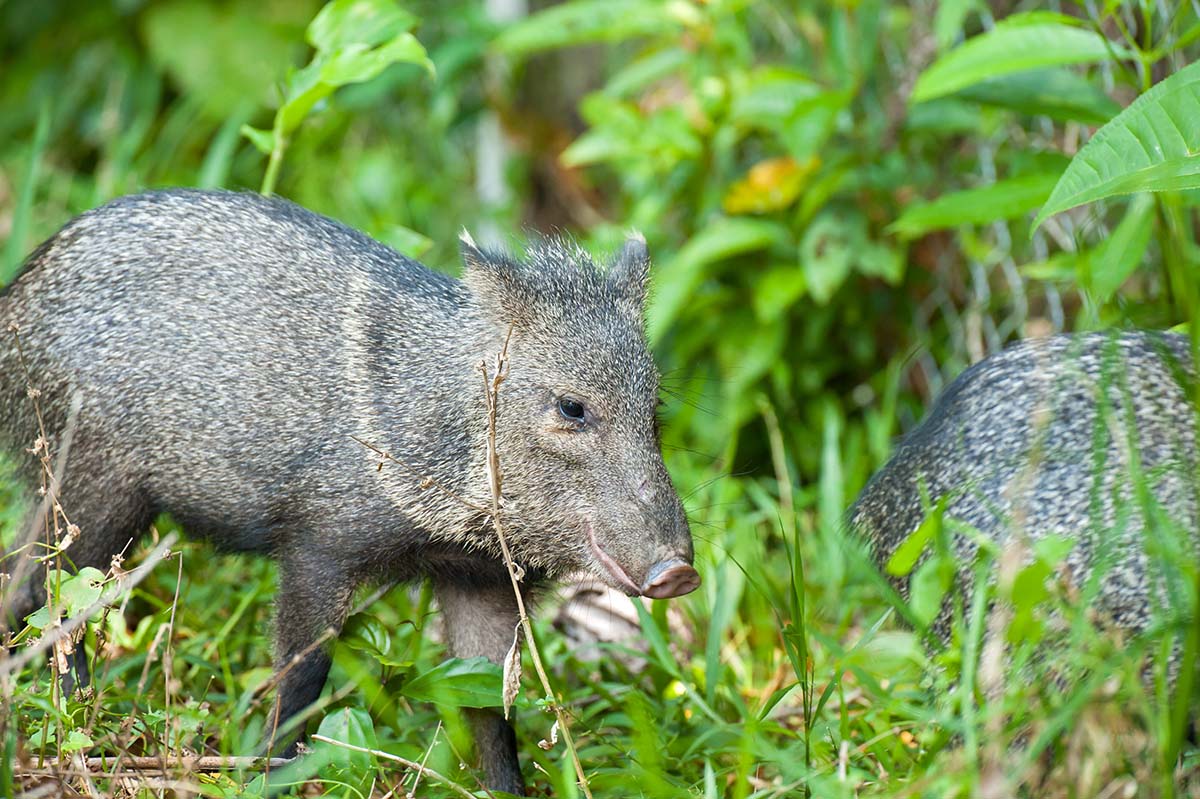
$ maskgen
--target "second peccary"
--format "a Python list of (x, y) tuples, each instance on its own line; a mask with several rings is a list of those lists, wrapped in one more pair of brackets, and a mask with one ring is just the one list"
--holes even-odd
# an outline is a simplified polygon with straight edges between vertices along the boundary
[[(1080, 590), (1094, 574), (1098, 577), (1097, 618), (1128, 633), (1150, 628), (1159, 606), (1180, 630), (1189, 625), (1188, 581), (1194, 586), (1200, 546), (1198, 541), (1196, 411), (1188, 395), (1195, 379), (1189, 341), (1182, 336), (1144, 332), (1067, 335), (1024, 341), (969, 368), (948, 387), (921, 424), (900, 442), (891, 459), (868, 483), (848, 514), (850, 527), (865, 539), (882, 567), (936, 506), (943, 505), (943, 520), (964, 523), (1003, 547), (1019, 534), (1029, 543), (1052, 535), (1068, 538), (1072, 546), (1063, 566), (1063, 577)], [(968, 589), (978, 542), (960, 529), (950, 539), (961, 585)], [(948, 633), (948, 602), (934, 625), (938, 633)], [(908, 579), (898, 578), (898, 589), (907, 597)]]
[[(27, 365), (21, 364), (13, 332), (0, 339), (0, 437), (18, 457), (39, 429), (24, 366), (39, 393), (52, 448), (67, 428), (69, 396), (82, 398), (58, 498), (82, 533), (66, 553), (74, 565), (103, 568), (162, 511), (224, 550), (270, 553), (280, 566), (276, 629), (280, 724), (318, 699), (331, 663), (317, 640), (343, 623), (355, 587), (368, 580), (432, 578), (453, 654), (501, 661), (513, 642), (517, 619), (514, 595), (488, 515), (486, 392), (478, 364), (497, 355), (511, 330), (508, 377), (500, 389), (496, 437), (503, 473), (503, 518), (515, 560), (525, 569), (527, 586), (582, 568), (631, 595), (672, 598), (698, 586), (688, 522), (660, 455), (656, 417), (659, 378), (644, 341), (643, 309), (649, 261), (644, 241), (633, 237), (606, 270), (568, 242), (544, 241), (522, 261), (483, 251), (465, 238), (462, 282), (434, 272), (355, 231), (283, 200), (238, 193), (171, 190), (122, 198), (73, 220), (31, 256), (22, 275), (0, 298), (0, 331), (15, 327)], [(479, 753), (492, 788), (523, 793), (513, 731), (498, 713), (474, 713)], [(22, 617), (43, 600), (35, 579), (17, 597), (15, 614)], [(31, 491), (38, 481), (36, 458), (23, 455)], [(368, 442), (400, 462), (385, 461), (354, 439)]]

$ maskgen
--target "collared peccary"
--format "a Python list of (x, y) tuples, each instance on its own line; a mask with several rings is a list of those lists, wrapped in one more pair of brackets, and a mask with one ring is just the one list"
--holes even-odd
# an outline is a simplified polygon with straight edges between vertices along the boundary
[[(1053, 535), (1071, 539), (1063, 576), (1081, 590), (1091, 575), (1099, 577), (1094, 606), (1099, 619), (1128, 633), (1147, 630), (1160, 606), (1179, 630), (1196, 621), (1186, 599), (1200, 559), (1197, 495), (1196, 410), (1189, 397), (1195, 378), (1189, 342), (1184, 336), (1144, 332), (1066, 335), (1024, 341), (976, 364), (950, 384), (923, 422), (899, 443), (890, 461), (870, 480), (848, 513), (849, 525), (865, 539), (882, 567), (925, 518), (929, 509), (944, 501), (943, 518), (963, 522), (1003, 546), (1018, 530), (1032, 542)], [(968, 589), (978, 543), (967, 534), (950, 538), (961, 585)], [(934, 625), (944, 636), (948, 631), (948, 602)], [(908, 579), (898, 579), (898, 589), (907, 597)]]
[[(75, 219), (31, 255), (24, 271), (0, 298), (0, 331), (15, 326), (52, 440), (63, 434), (69, 395), (82, 397), (59, 497), (82, 533), (67, 553), (75, 567), (106, 565), (162, 511), (223, 550), (265, 552), (278, 559), (277, 667), (287, 667), (277, 693), (280, 723), (317, 700), (330, 667), (328, 655), (314, 641), (342, 624), (355, 587), (367, 580), (432, 578), (453, 653), (501, 661), (512, 643), (517, 619), (514, 594), (486, 508), (486, 398), (479, 363), (498, 354), (510, 332), (508, 377), (501, 388), (496, 437), (504, 475), (503, 518), (513, 554), (531, 585), (582, 568), (633, 596), (676, 597), (697, 587), (689, 526), (658, 449), (656, 370), (645, 345), (643, 315), (649, 259), (643, 239), (632, 238), (606, 270), (570, 243), (553, 239), (534, 246), (525, 261), (482, 251), (463, 237), (464, 280), (438, 274), (354, 230), (285, 201), (241, 193), (168, 190), (121, 198)], [(8, 449), (19, 456), (39, 429), (13, 334), (7, 332), (0, 348), (0, 429)], [(524, 790), (512, 730), (497, 713), (474, 713), (478, 749), (491, 786), (518, 794)], [(32, 579), (15, 604), (20, 615), (43, 601)], [(354, 440), (366, 441), (402, 463), (379, 468), (380, 456)], [(37, 481), (35, 459), (25, 456), (31, 488)]]

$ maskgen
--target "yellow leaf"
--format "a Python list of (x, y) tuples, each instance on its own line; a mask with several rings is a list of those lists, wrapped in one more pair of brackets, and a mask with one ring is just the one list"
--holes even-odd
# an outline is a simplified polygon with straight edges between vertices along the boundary
[(724, 211), (733, 214), (755, 214), (781, 210), (791, 205), (799, 196), (809, 179), (820, 165), (819, 159), (814, 156), (799, 162), (790, 157), (779, 157), (760, 161), (749, 170), (746, 177), (730, 186), (723, 200)]

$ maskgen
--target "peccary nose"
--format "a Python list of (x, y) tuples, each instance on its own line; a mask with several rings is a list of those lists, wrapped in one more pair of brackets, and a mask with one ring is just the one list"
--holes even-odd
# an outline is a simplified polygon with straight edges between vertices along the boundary
[(700, 576), (692, 566), (677, 558), (656, 563), (651, 569), (641, 589), (641, 594), (650, 598), (663, 599), (685, 595), (696, 589), (701, 584)]

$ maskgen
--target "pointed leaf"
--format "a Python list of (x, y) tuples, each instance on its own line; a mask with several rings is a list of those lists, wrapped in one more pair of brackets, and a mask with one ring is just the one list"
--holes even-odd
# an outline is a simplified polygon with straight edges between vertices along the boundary
[(1078, 268), (1082, 273), (1080, 282), (1089, 289), (1099, 303), (1108, 302), (1140, 264), (1146, 251), (1153, 225), (1153, 202), (1144, 194), (1131, 202), (1124, 218), (1114, 231), (1095, 249), (1079, 260)]
[(413, 699), (432, 702), (446, 706), (479, 708), (500, 706), (502, 702), (502, 678), (501, 667), (482, 658), (460, 659), (451, 658), (402, 685), (400, 692)]
[[(318, 773), (325, 779), (353, 786), (359, 796), (369, 795), (374, 776), (375, 757), (371, 754), (319, 741), (314, 746), (314, 761), (320, 763)], [(332, 712), (323, 719), (318, 730), (318, 734), (353, 746), (372, 750), (377, 748), (377, 738), (371, 717), (367, 711), (359, 708), (342, 708)]]
[(1159, 82), (1093, 135), (1074, 157), (1035, 221), (1035, 227), (1053, 214), (1106, 197), (1142, 191), (1161, 191), (1200, 188), (1200, 61)]
[(991, 31), (974, 37), (935, 61), (918, 79), (911, 96), (911, 102), (924, 101), (955, 92), (985, 80), (1026, 70), (1062, 65), (1101, 62), (1113, 57), (1126, 57), (1128, 53), (1107, 41), (1101, 34), (1066, 23), (1067, 18), (1056, 15), (1026, 15), (1018, 14), (999, 24)]
[(948, 557), (939, 554), (929, 559), (917, 567), (910, 580), (909, 587), (909, 607), (915, 618), (923, 624), (928, 625), (935, 620), (942, 606), (943, 601), (953, 582), (954, 574), (953, 561)]
[(373, 49), (361, 44), (351, 45), (330, 54), (329, 59), (321, 66), (320, 77), (322, 82), (338, 86), (370, 80), (394, 63), (407, 63), (421, 65), (433, 76), (434, 66), (428, 57), (425, 49), (411, 33), (401, 33), (389, 42)]
[(912, 205), (888, 229), (903, 238), (916, 238), (932, 230), (955, 227), (962, 225), (989, 223), (996, 220), (1014, 218), (1033, 210), (1049, 196), (1058, 178), (1057, 173), (1043, 173), (1002, 180), (988, 186), (945, 194), (930, 202)]
[(652, 343), (659, 341), (688, 300), (694, 298), (696, 286), (702, 281), (706, 266), (733, 256), (765, 249), (775, 243), (786, 239), (788, 233), (784, 226), (771, 222), (736, 217), (732, 218), (719, 218), (706, 226), (683, 246), (673, 260), (666, 264), (655, 278), (655, 290), (648, 316), (648, 334)]
[(78, 730), (71, 730), (68, 735), (67, 739), (63, 743), (61, 747), (62, 751), (68, 753), (83, 750), (91, 747), (93, 743), (92, 739), (84, 733)]
[(417, 20), (412, 14), (402, 9), (392, 0), (333, 0), (323, 7), (308, 27), (307, 40), (318, 51), (331, 52), (352, 44), (376, 45), (412, 29)]
[(667, 32), (679, 25), (672, 17), (670, 5), (665, 4), (647, 3), (642, 0), (576, 0), (576, 2), (555, 5), (533, 14), (505, 29), (495, 40), (495, 45), (501, 52), (511, 55), (521, 55), (587, 43), (620, 41), (637, 36)]
[(820, 304), (826, 304), (841, 286), (850, 273), (856, 249), (856, 234), (862, 235), (838, 213), (826, 212), (817, 217), (806, 231), (801, 243), (799, 255), (809, 294)]
[(939, 50), (943, 50), (951, 44), (961, 31), (968, 12), (974, 4), (974, 0), (939, 0), (935, 14), (934, 23), (934, 32)]
[(940, 534), (944, 515), (949, 499), (949, 495), (944, 495), (933, 510), (919, 526), (903, 540), (893, 552), (885, 566), (886, 573), (895, 576), (906, 576), (911, 572), (928, 543), (936, 538)]
[(1121, 107), (1091, 81), (1069, 69), (1059, 68), (1027, 71), (985, 80), (958, 92), (955, 97), (997, 107), (1006, 108), (1028, 116), (1044, 115), (1058, 121), (1078, 121), (1094, 125), (1102, 125), (1121, 112)]

